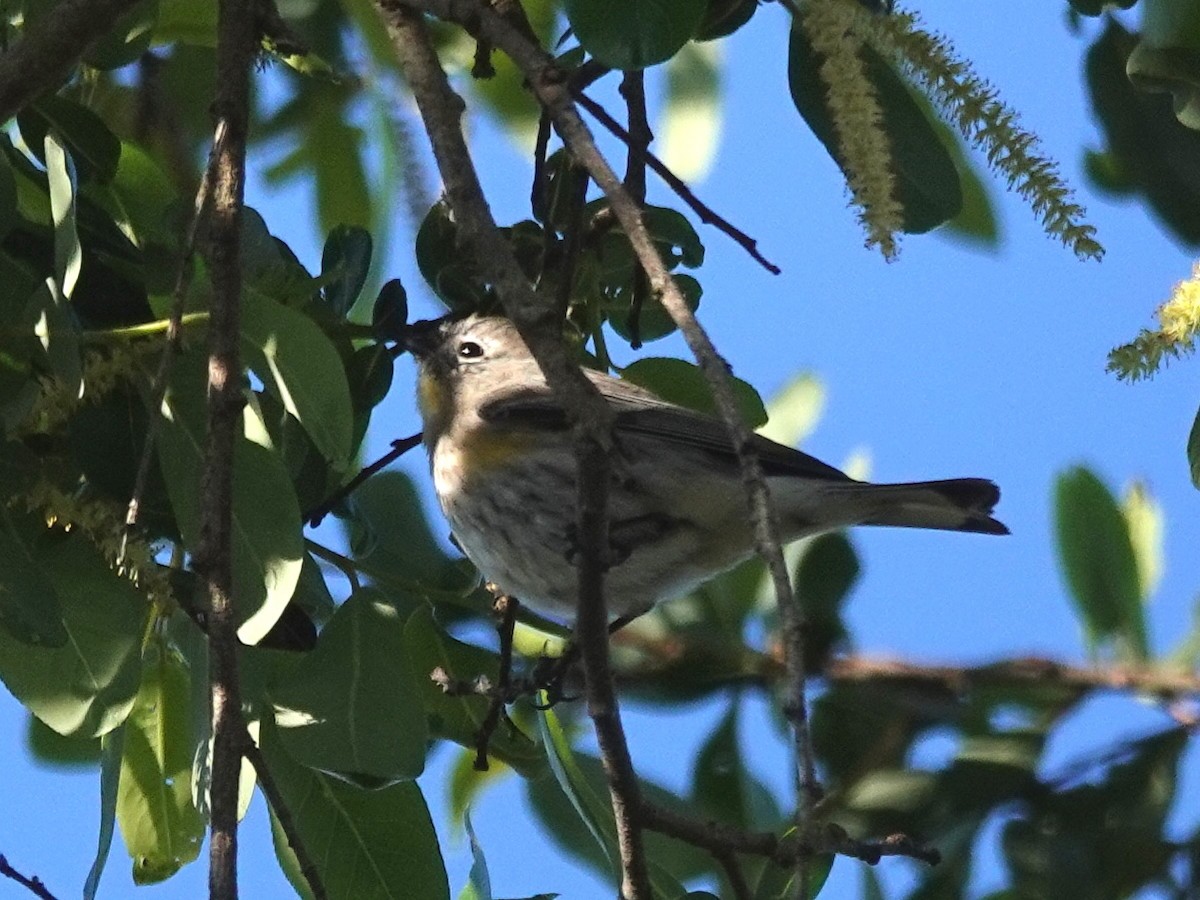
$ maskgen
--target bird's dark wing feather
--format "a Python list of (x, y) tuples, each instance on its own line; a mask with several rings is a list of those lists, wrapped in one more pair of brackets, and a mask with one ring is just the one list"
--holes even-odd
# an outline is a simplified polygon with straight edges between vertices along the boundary
[[(732, 467), (736, 465), (736, 455), (724, 423), (710, 416), (669, 403), (630, 383), (589, 372), (589, 376), (615, 412), (617, 434), (635, 434), (707, 453)], [(568, 417), (543, 384), (498, 398), (484, 405), (479, 412), (485, 420), (497, 426), (546, 431), (561, 431), (569, 426)], [(788, 475), (849, 482), (849, 476), (811, 456), (756, 435), (751, 438), (751, 445), (758, 455), (765, 475)]]

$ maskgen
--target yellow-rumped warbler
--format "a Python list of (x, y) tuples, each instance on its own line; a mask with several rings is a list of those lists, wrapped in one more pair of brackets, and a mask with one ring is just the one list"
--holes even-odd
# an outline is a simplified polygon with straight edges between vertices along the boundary
[[(568, 417), (556, 403), (539, 368), (512, 324), (506, 319), (473, 315), (462, 320), (445, 319), (411, 325), (404, 343), (420, 364), (418, 394), (435, 490), (458, 544), (486, 578), (532, 607), (570, 622), (575, 612), (575, 463)], [(733, 445), (721, 420), (666, 402), (646, 390), (604, 373), (586, 372), (613, 410), (615, 419), (609, 510), (611, 567), (605, 581), (611, 615), (632, 618), (657, 602), (681, 595), (753, 554), (752, 526)], [(976, 478), (880, 485), (860, 482), (806, 454), (758, 436), (752, 440), (773, 497), (784, 542), (852, 525), (888, 525), (1006, 535), (1008, 529), (990, 515), (1000, 493), (993, 482)]]

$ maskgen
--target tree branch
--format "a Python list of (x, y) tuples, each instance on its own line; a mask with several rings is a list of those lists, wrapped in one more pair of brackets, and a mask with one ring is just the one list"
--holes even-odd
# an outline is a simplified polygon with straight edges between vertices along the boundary
[(6, 877), (28, 889), (33, 895), (44, 900), (56, 900), (55, 896), (46, 887), (39, 877), (33, 876), (26, 876), (12, 867), (4, 855), (0, 853), (0, 876)]
[[(608, 657), (607, 612), (604, 591), (605, 558), (609, 548), (607, 511), (612, 413), (576, 365), (567, 358), (561, 339), (561, 322), (552, 304), (538, 297), (525, 278), (509, 246), (503, 240), (490, 213), (458, 123), (464, 104), (450, 87), (421, 18), (426, 7), (397, 0), (376, 0), (393, 40), (400, 62), (423, 119), (456, 221), (460, 243), (495, 288), (507, 312), (541, 368), (555, 397), (575, 418), (575, 454), (577, 469), (577, 529), (579, 546), (576, 633), (584, 662), (588, 711), (592, 717), (610, 789), (622, 862), (622, 896), (629, 900), (650, 900), (650, 890), (645, 853), (636, 816), (641, 797), (621, 725)], [(508, 34), (521, 32), (498, 16)]]
[(250, 72), (258, 42), (254, 25), (255, 5), (233, 0), (220, 0), (218, 16), (217, 85), (214, 110), (225, 137), (215, 149), (211, 214), (207, 247), (213, 291), (209, 336), (208, 416), (201, 487), (201, 527), (194, 565), (208, 585), (209, 674), (214, 754), (210, 790), (211, 828), (209, 888), (212, 899), (229, 900), (237, 897), (237, 804), (243, 728), (238, 677), (237, 639), (232, 594), (232, 516), (234, 446), (240, 432), (243, 402), (239, 336), (241, 293), (240, 254), (249, 107)]
[(0, 122), (6, 122), (41, 94), (58, 88), (93, 42), (105, 33), (117, 17), (133, 6), (139, 0), (60, 0), (51, 12), (30, 21), (20, 40), (0, 56)]

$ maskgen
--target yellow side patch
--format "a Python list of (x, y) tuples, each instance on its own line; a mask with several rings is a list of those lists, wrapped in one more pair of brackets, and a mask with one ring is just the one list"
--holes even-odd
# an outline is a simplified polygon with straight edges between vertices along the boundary
[(422, 371), (419, 376), (418, 383), (418, 403), (423, 418), (432, 421), (438, 421), (447, 412), (443, 408), (446, 404), (446, 392), (437, 379), (426, 371)]
[(526, 432), (475, 431), (465, 437), (459, 444), (460, 457), (467, 470), (468, 476), (480, 474), (505, 465), (518, 455), (526, 452), (535, 445), (536, 435)]

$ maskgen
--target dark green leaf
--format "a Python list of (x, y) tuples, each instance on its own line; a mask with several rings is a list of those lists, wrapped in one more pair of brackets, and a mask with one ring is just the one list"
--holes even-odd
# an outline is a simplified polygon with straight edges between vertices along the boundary
[(115, 813), (126, 847), (133, 859), (133, 879), (138, 885), (163, 881), (198, 856), (206, 824), (192, 802), (191, 772), (196, 737), (192, 734), (188, 668), (172, 651), (150, 644), (137, 697), (124, 728), (123, 750)]
[[(424, 606), (410, 616), (405, 628), (405, 642), (418, 690), (422, 693), (431, 733), (473, 750), (478, 730), (486, 716), (489, 703), (486, 698), (475, 695), (453, 696), (447, 693), (430, 678), (431, 673), (439, 668), (453, 678), (466, 681), (485, 675), (495, 684), (499, 674), (499, 660), (495, 653), (456, 640), (438, 626), (430, 610)], [(525, 776), (532, 777), (545, 772), (545, 756), (540, 746), (520, 731), (515, 724), (502, 722), (494, 733), (489, 745), (489, 757), (504, 763)]]
[(407, 293), (399, 279), (391, 279), (383, 285), (373, 307), (372, 314), (372, 324), (380, 340), (394, 340), (399, 338), (408, 319)]
[(217, 5), (216, 0), (159, 0), (159, 13), (154, 39), (167, 43), (176, 42), (204, 47), (216, 47)]
[(586, 51), (609, 67), (622, 70), (635, 70), (655, 65), (669, 59), (697, 32), (706, 11), (706, 0), (677, 0), (664, 4), (641, 2), (637, 0), (565, 0), (564, 6), (572, 29)]
[[(637, 321), (636, 337), (640, 343), (658, 339), (674, 332), (676, 325), (657, 297), (649, 294), (647, 290)], [(615, 333), (627, 340), (633, 341), (635, 335), (630, 320), (636, 282), (631, 277), (629, 281), (617, 284), (606, 311), (609, 323)], [(703, 291), (698, 281), (690, 275), (683, 274), (672, 276), (689, 310), (696, 311)]]
[(363, 227), (338, 225), (329, 234), (322, 253), (321, 277), (325, 284), (322, 295), (337, 319), (343, 319), (358, 298), (368, 277), (372, 254), (372, 237)]
[(126, 719), (138, 688), (141, 638), (149, 610), (146, 599), (129, 581), (113, 572), (100, 554), (79, 532), (65, 535), (47, 530), (44, 536), (30, 543), (35, 561), (53, 584), (69, 641), (59, 648), (37, 648), (22, 644), (0, 631), (0, 676), (12, 694), (45, 723), (62, 735), (92, 738), (107, 733)]
[(158, 0), (143, 0), (122, 13), (103, 35), (89, 47), (83, 58), (90, 67), (107, 70), (119, 68), (135, 61), (149, 48), (158, 16)]
[(1200, 408), (1197, 413), (1190, 431), (1187, 443), (1187, 455), (1192, 483), (1196, 488), (1200, 490)]
[(743, 754), (738, 735), (738, 715), (740, 707), (736, 694), (726, 713), (700, 749), (692, 774), (693, 800), (707, 817), (736, 827), (754, 830), (775, 828), (779, 824), (780, 813), (768, 790), (747, 766), (747, 756)]
[(758, 7), (758, 0), (708, 0), (705, 13), (694, 37), (698, 41), (708, 41), (728, 36), (748, 22)]
[(1112, 639), (1121, 639), (1124, 653), (1139, 661), (1147, 658), (1148, 648), (1136, 560), (1126, 521), (1114, 497), (1100, 480), (1086, 468), (1076, 467), (1058, 477), (1055, 491), (1056, 527), (1060, 559), (1072, 597), (1082, 618), (1092, 645)]
[[(299, 506), (288, 473), (278, 453), (270, 447), (262, 421), (253, 407), (244, 409), (245, 436), (240, 436), (235, 446), (232, 508), (234, 592), (240, 640), (253, 645), (271, 629), (291, 597), (302, 567), (303, 537)], [(206, 416), (206, 359), (201, 353), (187, 352), (176, 359), (164, 405), (157, 450), (170, 498), (185, 545), (194, 552), (199, 543), (200, 489)]]
[[(67, 770), (84, 768), (93, 770), (101, 759), (101, 747), (103, 739), (65, 737), (52, 729), (34, 715), (27, 716), (26, 745), (31, 755), (40, 765)], [(118, 729), (108, 734), (117, 733)]]
[(81, 180), (107, 182), (113, 178), (117, 171), (121, 149), (120, 141), (95, 112), (76, 102), (57, 95), (44, 95), (20, 113), (17, 121), (26, 144), (44, 163), (43, 147), (46, 135), (52, 131), (58, 134), (78, 169)]
[[(716, 416), (717, 410), (706, 378), (698, 366), (680, 359), (647, 357), (638, 360), (622, 370), (622, 378), (650, 390), (666, 401)], [(733, 376), (731, 380), (735, 398), (744, 423), (752, 429), (760, 426), (768, 420), (762, 399), (751, 385)]]
[[(903, 81), (877, 52), (865, 45), (861, 53), (867, 75), (874, 86), (883, 114), (883, 125), (887, 134), (896, 184), (896, 198), (903, 206), (903, 230), (910, 233), (924, 233), (953, 218), (962, 208), (963, 200), (959, 174), (951, 157), (934, 127)], [(789, 87), (797, 110), (847, 176), (841, 157), (840, 140), (826, 101), (827, 89), (820, 73), (823, 58), (817, 54), (804, 30), (798, 26), (792, 28), (789, 49), (788, 71)]]
[(1102, 130), (1114, 168), (1123, 174), (1122, 182), (1143, 194), (1147, 203), (1179, 239), (1193, 245), (1200, 243), (1200, 171), (1190, 163), (1200, 152), (1200, 134), (1184, 126), (1175, 118), (1170, 97), (1160, 94), (1147, 94), (1136, 89), (1129, 81), (1125, 64), (1138, 39), (1110, 15), (1101, 36), (1089, 48), (1086, 59), (1087, 80), (1093, 110)]
[(0, 153), (0, 240), (4, 239), (18, 220), (18, 199), (16, 181), (10, 164), (4, 155)]
[[(423, 900), (449, 900), (449, 886), (435, 830), (420, 789), (415, 782), (402, 782), (377, 790), (363, 790), (307, 768), (294, 761), (283, 748), (273, 724), (263, 722), (260, 746), (305, 847), (321, 849), (316, 862), (329, 896), (362, 898), (411, 897)], [(303, 898), (312, 896), (276, 817), (272, 815), (272, 832), (276, 853), (291, 884)]]
[(843, 532), (819, 535), (806, 544), (795, 572), (794, 591), (806, 618), (804, 661), (812, 673), (823, 672), (828, 656), (849, 638), (841, 616), (841, 607), (859, 575), (860, 568), (856, 552)]
[(404, 641), (404, 626), (396, 609), (377, 591), (368, 587), (351, 595), (321, 632), (314, 650), (305, 655), (286, 680), (271, 690), (278, 736), (292, 759), (313, 769), (381, 779), (414, 778), (424, 769), (426, 749), (425, 713), (419, 684)]
[(69, 639), (54, 585), (47, 573), (43, 572), (34, 555), (31, 540), (36, 531), (28, 526), (20, 529), (14, 526), (13, 516), (18, 512), (0, 506), (0, 628), (21, 643), (54, 648), (63, 647)]
[(121, 767), (124, 750), (124, 739), (125, 727), (121, 726), (105, 735), (101, 740), (100, 781), (100, 822), (96, 855), (83, 887), (83, 900), (94, 900), (98, 891), (100, 879), (106, 865), (116, 827), (116, 813)]
[[(789, 900), (800, 895), (795, 888), (795, 880), (796, 874), (794, 868), (770, 864), (765, 866), (753, 893), (754, 900)], [(808, 886), (804, 896), (816, 898), (823, 887), (832, 868), (834, 858), (832, 854), (818, 855), (810, 861), (808, 871)]]
[(697, 268), (704, 262), (705, 248), (693, 226), (687, 218), (676, 210), (665, 207), (647, 206), (643, 208), (643, 219), (647, 230), (658, 247), (669, 269), (681, 264), (689, 268)]

